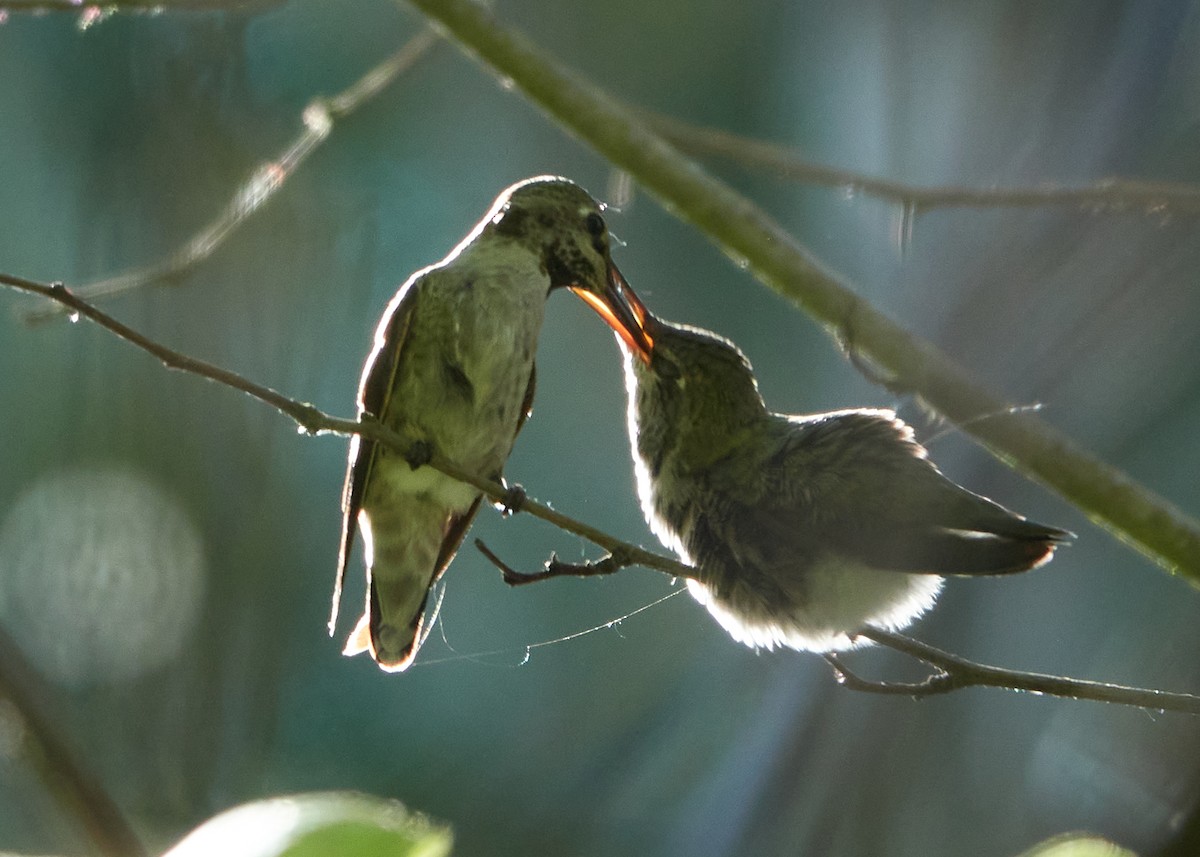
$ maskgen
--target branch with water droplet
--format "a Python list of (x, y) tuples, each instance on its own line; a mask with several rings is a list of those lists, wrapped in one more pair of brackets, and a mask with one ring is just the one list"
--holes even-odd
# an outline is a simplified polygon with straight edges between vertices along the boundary
[[(85, 317), (155, 357), (168, 368), (192, 374), (240, 391), (272, 407), (295, 422), (302, 433), (313, 435), (334, 434), (346, 436), (361, 435), (407, 456), (413, 443), (369, 416), (359, 420), (334, 417), (308, 403), (295, 400), (222, 367), (182, 354), (147, 337), (100, 310), (60, 283), (47, 284), (0, 273), (0, 284), (55, 301), (73, 318)], [(582, 537), (608, 551), (615, 552), (635, 563), (651, 566), (677, 576), (687, 576), (692, 572), (688, 566), (633, 546), (525, 496), (512, 512), (526, 512), (566, 531)], [(512, 488), (499, 482), (465, 471), (433, 449), (428, 465), (452, 478), (473, 486), (497, 503), (504, 504), (512, 499)]]

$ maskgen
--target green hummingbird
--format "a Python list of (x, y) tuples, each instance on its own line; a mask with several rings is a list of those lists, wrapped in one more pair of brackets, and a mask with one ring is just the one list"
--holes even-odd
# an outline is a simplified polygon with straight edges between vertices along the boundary
[(636, 329), (619, 332), (624, 347), (629, 429), (639, 495), (646, 520), (661, 542), (698, 571), (687, 583), (692, 594), (736, 640), (754, 647), (830, 652), (857, 646), (856, 632), (868, 625), (896, 631), (907, 626), (933, 605), (945, 575), (999, 575), (1029, 570), (1050, 560), (1057, 546), (1073, 537), (1066, 531), (1031, 521), (950, 481), (931, 461), (909, 427), (888, 409), (859, 409), (809, 415), (771, 413), (762, 399), (749, 361), (733, 343), (711, 332), (657, 319), (625, 285), (617, 296), (628, 305), (612, 315), (635, 320)]
[(481, 502), (481, 492), (423, 465), (434, 450), (467, 471), (498, 480), (519, 431), (530, 412), (535, 385), (534, 354), (549, 292), (564, 286), (584, 298), (615, 328), (639, 338), (631, 347), (643, 347), (636, 324), (623, 316), (629, 306), (617, 297), (627, 286), (610, 256), (610, 240), (600, 204), (575, 183), (562, 177), (542, 176), (522, 181), (503, 191), (480, 222), (441, 262), (413, 273), (392, 298), (377, 327), (374, 345), (364, 369), (357, 400), (359, 417), (370, 415), (415, 443), (410, 460), (361, 436), (352, 437), (342, 503), (343, 525), (329, 630), (334, 634), (341, 591), (357, 529), (363, 537), (367, 579), (367, 608), (343, 650), (348, 656), (368, 650), (384, 671), (407, 669), (423, 641), (427, 592), (452, 560)]

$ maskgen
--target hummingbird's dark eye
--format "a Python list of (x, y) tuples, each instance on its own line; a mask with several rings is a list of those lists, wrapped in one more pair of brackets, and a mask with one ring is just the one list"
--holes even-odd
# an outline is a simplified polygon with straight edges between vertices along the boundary
[(599, 237), (603, 235), (606, 227), (604, 219), (597, 213), (593, 212), (588, 214), (585, 220), (585, 226), (588, 232), (594, 237)]

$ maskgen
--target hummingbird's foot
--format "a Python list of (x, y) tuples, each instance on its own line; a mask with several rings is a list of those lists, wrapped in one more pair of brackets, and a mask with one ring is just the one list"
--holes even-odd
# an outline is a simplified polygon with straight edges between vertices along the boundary
[(416, 470), (420, 467), (426, 465), (432, 460), (433, 454), (432, 448), (428, 442), (423, 440), (417, 440), (412, 443), (404, 457), (412, 470)]
[(502, 515), (508, 517), (520, 512), (527, 498), (527, 494), (523, 486), (517, 483), (505, 483), (506, 492), (497, 505)]

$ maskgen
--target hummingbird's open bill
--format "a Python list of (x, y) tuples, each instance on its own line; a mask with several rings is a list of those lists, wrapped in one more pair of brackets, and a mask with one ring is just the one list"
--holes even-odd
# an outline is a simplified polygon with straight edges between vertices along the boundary
[(1049, 562), (1057, 546), (1072, 538), (1069, 532), (1030, 521), (954, 483), (939, 471), (908, 427), (890, 410), (849, 410), (804, 416), (771, 413), (763, 403), (749, 362), (733, 343), (706, 330), (669, 323), (653, 316), (626, 284), (617, 294), (627, 305), (612, 316), (634, 319), (640, 330), (616, 331), (626, 353), (628, 422), (640, 501), (649, 526), (665, 545), (698, 570), (688, 589), (735, 639), (753, 647), (784, 647), (817, 652), (844, 650), (860, 643), (855, 633), (867, 626), (899, 631), (933, 606), (945, 575), (998, 575), (1024, 571)]
[[(366, 363), (358, 395), (358, 416), (370, 415), (415, 443), (416, 453), (436, 451), (463, 469), (498, 481), (519, 430), (529, 414), (535, 386), (534, 357), (547, 295), (557, 287), (569, 288), (630, 337), (630, 347), (649, 349), (623, 295), (628, 286), (611, 259), (609, 236), (600, 205), (584, 190), (566, 178), (545, 176), (524, 180), (505, 190), (474, 229), (441, 262), (412, 274), (391, 300), (377, 328), (374, 347)], [(367, 581), (367, 609), (343, 649), (348, 656), (368, 650), (383, 670), (398, 671), (410, 665), (425, 635), (423, 628), (428, 591), (454, 557), (481, 502), (481, 493), (426, 466), (417, 453), (410, 459), (358, 435), (351, 441), (343, 499), (343, 527), (329, 630), (334, 634), (341, 590), (356, 530), (363, 534)]]

